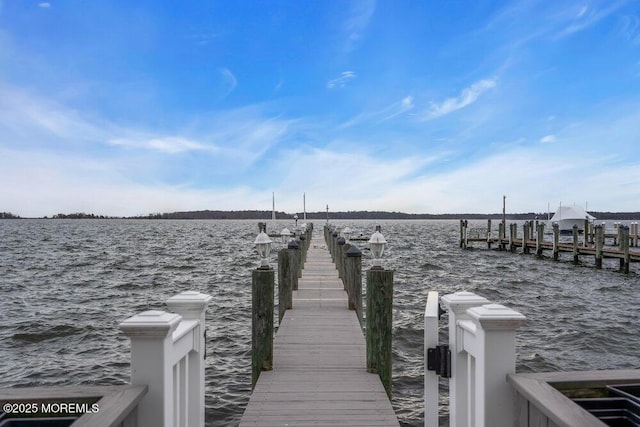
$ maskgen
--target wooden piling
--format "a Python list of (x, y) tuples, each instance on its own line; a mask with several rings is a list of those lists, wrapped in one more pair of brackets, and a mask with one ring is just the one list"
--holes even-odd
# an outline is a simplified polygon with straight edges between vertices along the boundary
[(503, 229), (504, 227), (505, 226), (501, 223), (499, 223), (498, 232), (498, 246), (499, 250), (503, 250), (504, 248), (504, 247), (501, 235), (505, 234)]
[(291, 269), (291, 251), (287, 248), (283, 248), (278, 253), (278, 289), (279, 303), (278, 302), (279, 309), (279, 323), (281, 323), (286, 310), (292, 308), (292, 292), (293, 288), (292, 283), (292, 275), (297, 277), (296, 271)]
[(460, 222), (460, 248), (463, 248), (464, 246), (464, 220), (461, 219)]
[(603, 255), (604, 237), (604, 227), (601, 225), (595, 225), (595, 247), (596, 251), (595, 256), (595, 266), (598, 270), (602, 268)]
[(556, 262), (559, 258), (559, 224), (555, 222), (552, 224), (553, 234), (553, 258)]
[(579, 264), (579, 258), (578, 253), (579, 255), (578, 244), (578, 226), (574, 224), (573, 229), (572, 227), (573, 241), (573, 264), (575, 265)]
[(351, 310), (355, 310), (361, 326), (362, 326), (362, 260), (361, 262), (362, 253), (358, 247), (352, 244), (346, 253), (345, 264), (345, 275), (347, 279), (348, 307)]
[(341, 236), (337, 239), (336, 262), (336, 266), (338, 270), (338, 277), (344, 281), (344, 254), (345, 250), (344, 247), (346, 243), (346, 239)]
[(542, 257), (543, 253), (543, 249), (542, 245), (544, 238), (544, 229), (545, 225), (542, 221), (537, 224), (536, 237), (536, 256), (538, 257)]
[(492, 223), (491, 219), (488, 219), (487, 222), (487, 241), (488, 249), (491, 249), (492, 239), (491, 240), (492, 227)]
[(261, 371), (271, 370), (273, 366), (273, 342), (274, 292), (274, 270), (270, 268), (259, 268), (252, 271), (252, 386), (253, 389), (259, 377)]
[(529, 225), (529, 221), (525, 221), (523, 225), (523, 232), (522, 249), (523, 253), (528, 254), (529, 252), (529, 248), (527, 244), (527, 243), (529, 239), (529, 233), (530, 229)]
[(622, 229), (622, 234), (621, 243), (623, 247), (622, 250), (624, 254), (620, 261), (621, 269), (622, 273), (628, 274), (629, 272), (630, 257), (629, 248), (629, 227), (625, 225)]
[(378, 373), (389, 398), (391, 398), (392, 388), (392, 314), (393, 292), (393, 271), (380, 268), (373, 268), (368, 270), (366, 274), (367, 290), (366, 319), (366, 364), (368, 373)]
[(295, 239), (291, 239), (287, 245), (287, 249), (289, 252), (291, 283), (292, 290), (298, 290), (299, 285), (298, 280), (299, 278), (297, 272), (299, 271), (301, 258), (299, 246)]

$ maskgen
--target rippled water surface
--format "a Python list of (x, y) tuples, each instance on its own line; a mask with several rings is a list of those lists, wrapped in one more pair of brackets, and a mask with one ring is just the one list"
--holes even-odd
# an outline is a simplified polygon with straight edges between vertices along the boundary
[[(47, 385), (102, 385), (125, 384), (129, 377), (129, 341), (118, 329), (118, 324), (135, 313), (150, 309), (164, 309), (164, 300), (184, 290), (196, 290), (214, 296), (207, 314), (206, 426), (237, 425), (250, 395), (251, 271), (256, 265), (253, 243), (257, 230), (257, 221), (12, 220), (0, 220), (0, 387)], [(394, 270), (394, 407), (404, 425), (422, 425), (423, 315), (427, 292), (435, 289), (442, 294), (466, 289), (522, 312), (528, 320), (517, 332), (517, 370), (521, 372), (567, 370), (640, 368), (640, 337), (638, 333), (640, 296), (638, 265), (632, 265), (631, 275), (617, 273), (617, 260), (606, 261), (603, 271), (592, 268), (593, 260), (584, 259), (584, 265), (573, 266), (568, 257), (558, 262), (480, 248), (465, 251), (458, 248), (458, 221), (380, 221), (389, 246), (385, 257), (386, 267)], [(337, 222), (369, 235), (376, 223), (369, 221)], [(280, 220), (274, 229), (293, 226)], [(370, 259), (364, 258), (362, 268), (369, 268)], [(316, 223), (316, 233), (320, 233), (323, 222)], [(442, 340), (444, 336), (444, 318), (441, 322)]]

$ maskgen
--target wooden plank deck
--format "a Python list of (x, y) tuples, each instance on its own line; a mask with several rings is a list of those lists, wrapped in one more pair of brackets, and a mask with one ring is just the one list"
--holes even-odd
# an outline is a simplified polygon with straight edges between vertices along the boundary
[(348, 310), (347, 296), (325, 244), (321, 237), (314, 236), (309, 249), (298, 291), (293, 291), (293, 309), (286, 312), (274, 340), (274, 359), (273, 370), (261, 373), (239, 426), (399, 426), (398, 420), (378, 376), (366, 372), (366, 343), (355, 312)]

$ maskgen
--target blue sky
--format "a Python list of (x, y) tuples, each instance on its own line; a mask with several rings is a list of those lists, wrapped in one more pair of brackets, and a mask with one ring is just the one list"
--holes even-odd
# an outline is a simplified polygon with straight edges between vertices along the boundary
[(112, 215), (132, 215), (183, 210), (220, 209), (270, 209), (274, 191), (277, 209), (291, 213), (302, 210), (302, 193), (306, 192), (307, 210), (390, 210), (420, 213), (500, 212), (505, 194), (508, 212), (540, 211), (572, 203), (602, 211), (640, 211), (640, 1), (309, 1), (62, 1), (0, 0), (0, 210), (31, 217), (81, 211)]

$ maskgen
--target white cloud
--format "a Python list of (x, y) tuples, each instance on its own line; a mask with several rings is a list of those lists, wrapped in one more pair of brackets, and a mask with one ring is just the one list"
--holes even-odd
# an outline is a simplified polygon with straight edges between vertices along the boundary
[(219, 71), (222, 77), (224, 86), (226, 87), (226, 92), (224, 96), (226, 96), (232, 92), (236, 88), (238, 83), (236, 78), (234, 74), (227, 68), (220, 68)]
[(52, 5), (48, 2), (42, 2), (38, 3), (38, 5), (40, 8), (50, 8), (51, 6)]
[(337, 88), (342, 88), (346, 86), (350, 81), (354, 80), (357, 76), (355, 72), (351, 71), (345, 71), (341, 73), (340, 77), (331, 80), (327, 82), (326, 87), (330, 89)]
[(543, 143), (552, 143), (556, 141), (556, 139), (555, 135), (550, 135), (547, 135), (540, 139), (540, 142)]
[(347, 37), (345, 48), (347, 52), (354, 50), (368, 26), (375, 11), (376, 5), (375, 0), (355, 0), (348, 3), (351, 7), (350, 15), (344, 24), (344, 31)]
[(109, 144), (123, 147), (148, 149), (162, 152), (170, 154), (175, 154), (187, 151), (197, 150), (208, 151), (219, 151), (218, 147), (193, 141), (182, 137), (163, 137), (152, 137), (139, 139), (123, 138), (115, 138), (108, 141)]
[(466, 107), (477, 101), (482, 94), (488, 90), (494, 88), (496, 85), (496, 79), (483, 79), (464, 89), (458, 97), (449, 98), (440, 103), (432, 103), (425, 117), (425, 120), (435, 119), (436, 118), (441, 117)]

